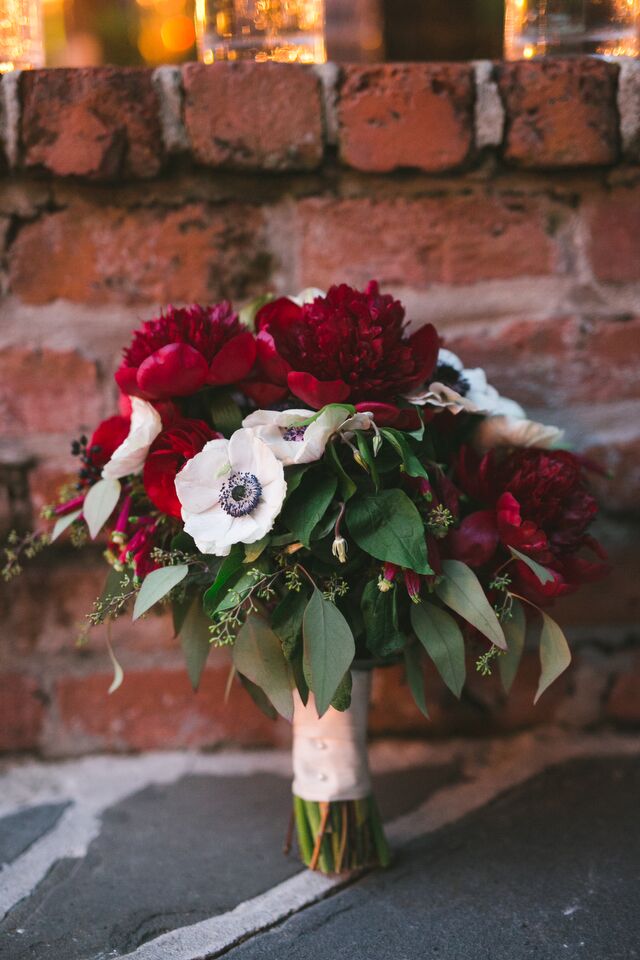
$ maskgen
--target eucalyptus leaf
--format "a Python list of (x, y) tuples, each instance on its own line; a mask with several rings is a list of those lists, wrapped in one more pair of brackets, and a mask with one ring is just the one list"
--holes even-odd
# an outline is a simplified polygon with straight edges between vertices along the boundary
[(158, 568), (146, 576), (136, 597), (133, 613), (133, 620), (136, 620), (162, 599), (188, 575), (189, 567), (186, 563), (178, 565)]
[(91, 538), (95, 539), (105, 523), (109, 519), (119, 500), (121, 491), (121, 485), (118, 479), (104, 479), (100, 480), (90, 488), (85, 498), (83, 506), (83, 515), (88, 527)]
[(537, 691), (534, 700), (535, 704), (547, 688), (561, 675), (571, 662), (571, 652), (565, 636), (559, 625), (545, 612), (540, 611), (542, 618), (542, 627), (540, 637), (540, 658), (542, 670)]
[(373, 580), (366, 584), (362, 596), (361, 607), (365, 628), (366, 646), (375, 657), (385, 657), (398, 652), (406, 644), (406, 638), (399, 626), (397, 603), (397, 589), (393, 588), (385, 592), (380, 591), (377, 581)]
[(284, 655), (287, 660), (291, 661), (297, 648), (298, 641), (301, 636), (304, 613), (308, 600), (308, 592), (303, 589), (299, 591), (289, 591), (275, 608), (271, 616), (271, 624), (272, 628), (281, 641)]
[(466, 673), (464, 640), (460, 628), (451, 615), (431, 602), (411, 605), (411, 622), (416, 635), (432, 660), (446, 685), (459, 699), (465, 681)]
[(546, 568), (519, 551), (510, 545), (509, 550), (513, 556), (528, 566), (536, 576), (541, 584), (543, 585), (554, 580), (553, 574)]
[(259, 687), (246, 677), (239, 673), (237, 673), (239, 680), (243, 687), (248, 693), (258, 708), (270, 719), (274, 720), (278, 718), (278, 713), (260, 687)]
[(292, 678), (278, 638), (265, 620), (256, 614), (248, 616), (238, 633), (233, 649), (233, 662), (238, 672), (258, 686), (265, 694), (278, 712), (290, 721), (293, 716)]
[(505, 650), (507, 646), (502, 628), (475, 573), (465, 564), (458, 560), (443, 560), (443, 569), (444, 577), (435, 587), (436, 594), (444, 604), (453, 610), (501, 649)]
[(292, 533), (308, 548), (311, 534), (317, 523), (321, 520), (328, 508), (334, 496), (338, 481), (335, 475), (318, 471), (307, 474), (304, 481), (287, 501), (284, 506), (282, 513), (282, 519)]
[(308, 658), (312, 681), (310, 685), (315, 697), (316, 708), (320, 717), (326, 712), (346, 672), (350, 667), (355, 655), (355, 644), (352, 632), (346, 620), (334, 603), (325, 599), (318, 589), (314, 589), (305, 611), (303, 621), (303, 631), (305, 654)]
[(381, 434), (394, 448), (402, 460), (404, 470), (409, 476), (416, 477), (428, 478), (427, 471), (413, 451), (410, 444), (405, 435), (400, 431), (390, 428), (381, 428)]
[(186, 661), (187, 670), (193, 689), (197, 690), (211, 647), (209, 628), (210, 622), (203, 611), (200, 597), (198, 594), (191, 602), (181, 625), (179, 633), (182, 650)]
[(203, 598), (203, 607), (208, 616), (212, 617), (221, 596), (228, 582), (237, 572), (242, 567), (243, 561), (243, 552), (241, 546), (237, 545), (232, 548), (229, 555), (224, 559), (214, 582), (205, 592)]
[(124, 677), (124, 672), (122, 667), (115, 655), (109, 638), (107, 638), (107, 649), (114, 670), (114, 674), (112, 682), (107, 692), (110, 695), (117, 691), (122, 684)]
[(428, 562), (423, 521), (415, 505), (404, 492), (398, 489), (391, 489), (353, 499), (347, 504), (346, 519), (350, 533), (360, 548), (378, 560), (392, 562), (422, 574), (434, 574)]
[(57, 519), (50, 536), (50, 542), (53, 542), (59, 538), (65, 530), (69, 528), (82, 514), (82, 509), (79, 509)]
[(511, 610), (512, 618), (502, 624), (507, 643), (507, 651), (498, 657), (498, 663), (501, 680), (505, 692), (509, 693), (517, 672), (525, 645), (526, 627), (526, 618), (522, 605), (514, 599)]
[(339, 685), (331, 701), (331, 706), (336, 710), (342, 712), (346, 711), (351, 706), (352, 686), (352, 679), (351, 670), (347, 671)]
[(254, 571), (248, 571), (230, 585), (220, 598), (212, 613), (206, 612), (210, 615), (214, 616), (237, 606), (245, 600), (257, 582), (259, 578)]
[(269, 544), (270, 538), (268, 534), (267, 535), (254, 543), (245, 545), (245, 549), (244, 564), (254, 563), (258, 559)]
[(414, 644), (405, 647), (404, 653), (404, 657), (407, 679), (412, 695), (417, 706), (421, 713), (429, 720), (429, 715), (426, 701), (424, 685), (424, 674), (422, 664), (422, 655), (420, 647)]

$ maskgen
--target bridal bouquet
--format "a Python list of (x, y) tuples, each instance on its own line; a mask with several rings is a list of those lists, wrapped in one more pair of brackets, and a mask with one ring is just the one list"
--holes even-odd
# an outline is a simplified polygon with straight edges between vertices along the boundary
[[(56, 521), (48, 541), (68, 530), (75, 541), (101, 536), (111, 573), (89, 621), (100, 624), (120, 615), (131, 602), (135, 620), (157, 605), (170, 606), (194, 688), (212, 648), (230, 647), (234, 677), (263, 710), (294, 722), (294, 814), (301, 857), (308, 866), (331, 873), (389, 860), (369, 777), (366, 749), (366, 719), (371, 668), (404, 661), (407, 685), (419, 709), (428, 716), (423, 671), (433, 668), (458, 698), (470, 663), (485, 676), (497, 667), (507, 692), (514, 678), (528, 627), (539, 641), (541, 668), (536, 700), (571, 661), (565, 636), (546, 610), (553, 600), (605, 574), (604, 551), (587, 531), (598, 510), (588, 487), (588, 463), (562, 447), (560, 430), (527, 420), (519, 404), (499, 396), (480, 369), (467, 369), (442, 343), (433, 325), (407, 327), (403, 305), (371, 283), (364, 292), (342, 285), (289, 298), (262, 299), (237, 314), (229, 303), (168, 310), (136, 331), (115, 376), (121, 395), (121, 411), (71, 447), (81, 464), (77, 481), (47, 512)], [(48, 538), (13, 536), (8, 548), (7, 577)], [(110, 647), (116, 673), (112, 690), (121, 682), (122, 672)]]

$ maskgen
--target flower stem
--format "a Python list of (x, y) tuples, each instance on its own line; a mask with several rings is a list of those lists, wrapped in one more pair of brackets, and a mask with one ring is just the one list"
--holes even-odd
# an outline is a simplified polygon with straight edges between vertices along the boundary
[(294, 795), (293, 808), (300, 855), (303, 862), (311, 869), (327, 874), (341, 873), (345, 871), (374, 866), (388, 867), (391, 857), (375, 798), (371, 796), (359, 800), (322, 802), (304, 800)]

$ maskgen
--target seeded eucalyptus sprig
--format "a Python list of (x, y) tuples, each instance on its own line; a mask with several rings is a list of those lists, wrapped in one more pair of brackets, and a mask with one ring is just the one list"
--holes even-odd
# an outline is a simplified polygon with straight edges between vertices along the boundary
[(13, 530), (9, 533), (4, 550), (5, 562), (2, 568), (2, 577), (7, 583), (23, 572), (22, 562), (25, 559), (32, 559), (40, 553), (50, 542), (50, 537), (48, 533), (36, 532), (31, 532), (21, 536), (17, 531)]

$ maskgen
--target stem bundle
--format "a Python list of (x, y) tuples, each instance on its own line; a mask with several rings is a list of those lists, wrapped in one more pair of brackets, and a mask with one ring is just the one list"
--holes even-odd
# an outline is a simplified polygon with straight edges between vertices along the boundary
[(311, 870), (319, 870), (325, 874), (335, 874), (370, 866), (388, 866), (391, 858), (376, 801), (373, 795), (357, 800), (323, 801), (309, 801), (293, 795), (294, 816), (301, 859)]

